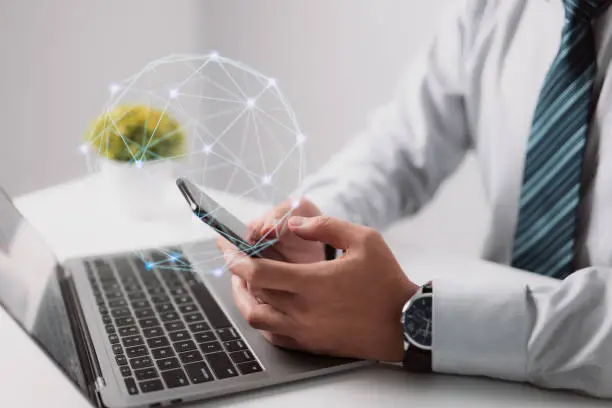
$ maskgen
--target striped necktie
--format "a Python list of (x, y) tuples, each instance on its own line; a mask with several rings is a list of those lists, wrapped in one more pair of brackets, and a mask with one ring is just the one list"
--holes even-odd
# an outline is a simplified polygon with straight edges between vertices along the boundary
[(562, 279), (571, 273), (576, 239), (578, 208), (580, 197), (580, 177), (584, 147), (586, 143), (591, 109), (591, 97), (596, 67), (596, 56), (591, 21), (601, 13), (611, 1), (607, 0), (564, 0), (565, 19), (559, 51), (545, 79), (534, 114), (531, 130), (527, 145), (519, 207), (519, 212), (512, 257), (512, 266), (525, 270)]

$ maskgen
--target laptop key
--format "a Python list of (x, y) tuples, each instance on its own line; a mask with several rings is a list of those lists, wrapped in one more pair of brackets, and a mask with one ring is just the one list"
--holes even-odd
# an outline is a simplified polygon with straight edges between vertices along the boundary
[(179, 306), (179, 310), (184, 314), (188, 313), (195, 312), (198, 310), (196, 306), (193, 304), (187, 304)]
[(125, 365), (120, 367), (120, 371), (123, 377), (128, 377), (132, 375), (131, 368), (130, 370), (129, 366)]
[(252, 354), (250, 350), (246, 349), (246, 350), (239, 351), (231, 353), (230, 352), (230, 357), (232, 361), (236, 364), (238, 364), (250, 361), (255, 360), (255, 358), (253, 354)]
[(172, 331), (181, 330), (185, 328), (185, 326), (182, 321), (176, 321), (172, 322), (166, 323), (164, 325), (167, 331), (170, 332)]
[(136, 292), (128, 293), (127, 295), (130, 300), (142, 300), (146, 299), (146, 296), (143, 292), (140, 291)]
[(202, 355), (196, 350), (191, 350), (193, 351), (186, 352), (179, 354), (180, 361), (184, 364), (191, 363), (202, 360)]
[(189, 330), (193, 333), (201, 332), (202, 331), (206, 331), (210, 330), (210, 325), (206, 322), (199, 322), (197, 323), (189, 324)]
[(164, 337), (157, 337), (153, 338), (147, 339), (147, 344), (151, 349), (156, 348), (167, 346), (169, 345), (168, 339)]
[(116, 308), (121, 308), (127, 306), (127, 301), (123, 298), (119, 299), (117, 299), (109, 302), (109, 306), (111, 309)]
[(142, 356), (144, 357), (139, 357), (131, 359), (130, 360), (130, 364), (133, 370), (134, 369), (139, 369), (148, 367), (153, 366), (153, 363), (150, 357), (146, 356)]
[(127, 364), (127, 360), (125, 356), (125, 355), (122, 354), (120, 355), (115, 356), (115, 358), (117, 365), (122, 366)]
[(151, 297), (152, 302), (157, 305), (157, 304), (168, 303), (170, 302), (170, 298), (168, 296), (164, 295), (157, 295)]
[(223, 342), (223, 344), (225, 348), (228, 352), (233, 352), (242, 350), (247, 349), (247, 347), (245, 343), (241, 340), (235, 340), (231, 341)]
[(146, 318), (139, 320), (140, 327), (141, 326), (144, 330), (144, 328), (148, 328), (156, 326), (160, 325), (159, 324), (158, 320), (155, 318)]
[(112, 334), (108, 336), (110, 343), (113, 344), (119, 343), (119, 338), (116, 334)]
[(186, 371), (188, 376), (193, 384), (197, 384), (207, 382), (214, 380), (211, 372), (206, 363), (202, 362), (196, 362), (198, 363), (186, 364), (184, 367)]
[(135, 335), (135, 336), (126, 337), (122, 339), (124, 347), (128, 347), (139, 346), (144, 344), (143, 338), (139, 335)]
[(212, 341), (216, 341), (216, 337), (212, 331), (208, 331), (204, 332), (194, 333), (195, 342), (200, 343), (208, 342)]
[(170, 294), (173, 296), (177, 296), (186, 295), (187, 293), (186, 289), (180, 287), (178, 288), (177, 288), (170, 290)]
[(160, 286), (152, 286), (154, 287), (148, 286), (147, 288), (150, 295), (152, 296), (164, 294), (165, 292), (164, 288)]
[(162, 328), (158, 326), (156, 327), (152, 327), (143, 329), (143, 333), (146, 339), (147, 338), (148, 338), (160, 336), (164, 334), (162, 329), (160, 329)]
[(103, 324), (107, 325), (112, 323), (112, 318), (109, 316), (102, 316), (102, 318)]
[(232, 327), (230, 322), (218, 304), (214, 299), (206, 287), (202, 284), (196, 284), (191, 287), (194, 296), (201, 308), (206, 313), (209, 323), (216, 329), (228, 327)]
[(114, 355), (118, 355), (123, 354), (123, 350), (120, 344), (113, 344), (112, 346), (112, 350), (114, 354)]
[(175, 369), (173, 370), (163, 371), (161, 374), (168, 388), (174, 388), (182, 386), (186, 386), (190, 384), (183, 370), (181, 369)]
[(171, 347), (164, 347), (160, 348), (154, 349), (151, 352), (153, 356), (156, 360), (162, 359), (170, 357), (173, 357), (175, 354)]
[(215, 375), (218, 379), (222, 379), (237, 376), (238, 374), (231, 361), (227, 355), (223, 352), (219, 352), (215, 353), (212, 353), (205, 356), (208, 363)]
[(178, 320), (179, 318), (178, 314), (175, 312), (164, 312), (166, 313), (161, 313), (160, 316), (161, 320), (165, 322), (174, 320)]
[(191, 303), (191, 299), (190, 297), (186, 295), (181, 295), (183, 296), (178, 296), (174, 298), (175, 302), (179, 305), (185, 304), (187, 303)]
[(193, 314), (188, 314), (184, 316), (185, 320), (187, 323), (191, 323), (199, 321), (204, 320), (204, 318), (202, 314), (198, 313), (191, 313)]
[(188, 351), (195, 350), (196, 346), (194, 342), (190, 340), (186, 340), (188, 341), (182, 341), (174, 343), (173, 346), (177, 353), (180, 353)]
[(143, 368), (145, 369), (136, 370), (135, 369), (134, 374), (137, 380), (140, 381), (153, 379), (159, 377), (157, 370), (153, 367)]
[(128, 348), (126, 348), (126, 355), (130, 358), (138, 357), (142, 357), (148, 355), (148, 350), (146, 346), (142, 345), (141, 346), (137, 346)]
[(177, 368), (181, 366), (177, 358), (172, 357), (172, 358), (161, 359), (156, 361), (157, 364), (160, 370), (164, 370)]
[(106, 329), (107, 334), (112, 334), (116, 333), (116, 328), (111, 324), (105, 326), (105, 331)]
[(164, 303), (162, 304), (156, 305), (156, 310), (160, 313), (175, 311), (174, 307), (172, 304), (168, 303)]
[(200, 348), (204, 354), (205, 354), (222, 351), (223, 350), (220, 343), (216, 341), (211, 341), (213, 342), (208, 342), (200, 344), (199, 345)]
[(119, 327), (127, 326), (129, 325), (133, 325), (135, 322), (133, 317), (129, 316), (130, 317), (124, 317), (115, 319), (115, 324)]
[(131, 395), (135, 395), (138, 394), (138, 389), (136, 386), (136, 384), (133, 378), (125, 378), (124, 381), (129, 394)]
[(143, 318), (152, 317), (154, 316), (154, 312), (152, 309), (148, 308), (146, 309), (140, 309), (135, 311), (135, 314), (136, 318), (140, 319)]
[(227, 341), (239, 339), (241, 338), (239, 336), (235, 329), (230, 327), (231, 328), (225, 328), (219, 329), (218, 328), (217, 333), (222, 341)]
[(138, 334), (138, 330), (136, 326), (129, 326), (127, 327), (122, 327), (119, 329), (119, 333), (123, 339), (123, 337), (132, 336)]
[(160, 379), (153, 379), (155, 380), (150, 380), (141, 382), (140, 381), (139, 386), (142, 392), (145, 393), (162, 390), (164, 389), (164, 387)]
[(190, 336), (188, 332), (184, 330), (180, 331), (178, 331), (170, 333), (169, 336), (171, 341), (174, 342), (186, 340), (190, 340)]
[(127, 308), (119, 308), (111, 310), (111, 316), (113, 316), (115, 318), (126, 317), (131, 316), (131, 311)]
[(150, 307), (150, 303), (146, 300), (135, 300), (131, 302), (132, 307), (135, 309), (145, 308)]
[(106, 294), (106, 296), (107, 300), (111, 301), (116, 299), (123, 298), (123, 295), (121, 291), (112, 291), (104, 293)]
[(141, 286), (134, 281), (134, 282), (130, 284), (126, 284), (124, 281), (124, 288), (125, 292), (129, 294), (130, 293), (140, 291)]
[(244, 375), (255, 373), (263, 371), (262, 367), (261, 367), (257, 361), (250, 361), (252, 362), (248, 362), (242, 363), (237, 365), (239, 371)]

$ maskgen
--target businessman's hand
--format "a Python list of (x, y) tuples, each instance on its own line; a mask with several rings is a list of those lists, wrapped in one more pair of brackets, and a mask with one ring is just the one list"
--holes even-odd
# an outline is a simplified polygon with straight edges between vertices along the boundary
[(250, 242), (254, 243), (263, 238), (268, 239), (278, 238), (278, 242), (274, 246), (276, 250), (282, 254), (289, 261), (295, 263), (307, 263), (320, 261), (325, 259), (324, 248), (323, 244), (319, 242), (304, 240), (287, 228), (288, 213), (294, 216), (311, 217), (321, 215), (321, 212), (315, 204), (305, 198), (301, 198), (299, 201), (295, 202), (288, 200), (279, 205), (260, 218), (250, 222), (248, 226), (248, 230), (246, 239)]
[[(291, 217), (288, 227), (292, 233), (306, 241), (323, 242), (345, 251), (341, 257), (332, 261), (324, 261), (306, 264), (295, 264), (264, 259), (249, 258), (240, 253), (226, 241), (220, 244), (233, 276), (234, 297), (239, 310), (252, 327), (259, 329), (268, 340), (281, 347), (300, 349), (320, 354), (390, 361), (401, 361), (403, 354), (403, 339), (400, 319), (402, 306), (419, 288), (406, 277), (381, 236), (375, 230), (323, 216), (309, 218)], [(260, 304), (246, 288), (246, 283), (263, 289), (258, 294), (265, 302)]]

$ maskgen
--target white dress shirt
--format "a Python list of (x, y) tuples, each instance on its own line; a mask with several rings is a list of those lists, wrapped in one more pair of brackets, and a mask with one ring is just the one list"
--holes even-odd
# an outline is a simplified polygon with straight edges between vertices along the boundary
[[(461, 2), (443, 23), (435, 38), (410, 66), (394, 100), (374, 112), (370, 126), (321, 170), (305, 181), (304, 194), (320, 206), (325, 213), (381, 229), (402, 217), (416, 212), (428, 202), (441, 184), (457, 167), (467, 152), (472, 151), (476, 154), (492, 214), (484, 258), (509, 264), (517, 218), (525, 150), (534, 111), (545, 76), (559, 48), (564, 17), (562, 0), (469, 0)], [(537, 284), (529, 283), (504, 284), (435, 280), (434, 284), (433, 369), (440, 372), (487, 376), (534, 383), (544, 387), (572, 389), (602, 397), (612, 397), (612, 138), (604, 136), (612, 134), (612, 76), (607, 75), (612, 55), (612, 7), (594, 22), (598, 70), (594, 87), (597, 104), (591, 125), (583, 175), (585, 191), (581, 206), (581, 219), (578, 246), (581, 268), (564, 281)]]

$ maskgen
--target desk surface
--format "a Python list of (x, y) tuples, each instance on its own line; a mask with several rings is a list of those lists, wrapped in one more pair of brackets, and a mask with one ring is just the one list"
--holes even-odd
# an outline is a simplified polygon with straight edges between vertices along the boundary
[[(528, 385), (507, 383), (493, 380), (440, 375), (424, 376), (410, 374), (391, 367), (373, 366), (347, 372), (218, 399), (207, 402), (206, 406), (254, 407), (263, 406), (270, 408), (296, 405), (369, 407), (376, 406), (464, 406), (474, 407), (509, 406), (533, 407), (554, 404), (560, 407), (610, 407), (610, 402), (581, 397), (573, 394), (540, 390)], [(16, 204), (27, 218), (34, 224), (61, 259), (83, 255), (162, 245), (170, 245), (186, 241), (214, 238), (214, 234), (200, 224), (177, 202), (176, 212), (161, 221), (133, 220), (107, 199), (97, 176), (89, 177), (15, 199)], [(54, 406), (87, 407), (88, 403), (68, 381), (2, 310), (0, 312), (0, 406)], [(516, 280), (527, 280), (525, 275), (514, 273), (502, 266), (491, 267), (480, 261), (441, 256), (419, 248), (398, 248), (389, 242), (401, 263), (415, 281), (419, 282), (452, 274), (467, 278)], [(248, 203), (228, 197), (217, 198), (241, 218), (247, 219), (266, 209), (254, 203)], [(537, 279), (529, 275), (528, 279)]]

